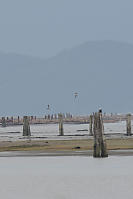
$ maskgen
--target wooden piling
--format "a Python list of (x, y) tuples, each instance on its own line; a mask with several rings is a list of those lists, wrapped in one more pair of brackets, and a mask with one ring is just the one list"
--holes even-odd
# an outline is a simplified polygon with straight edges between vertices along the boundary
[(23, 119), (23, 136), (31, 136), (30, 127), (29, 123), (29, 119), (28, 116), (24, 116)]
[(2, 117), (2, 127), (6, 127), (6, 121), (5, 117)]
[(20, 117), (18, 115), (18, 125), (20, 122)]
[(94, 136), (94, 146), (93, 157), (108, 157), (107, 149), (106, 145), (106, 141), (103, 134), (103, 129), (104, 129), (103, 127), (102, 112), (97, 112), (99, 113), (95, 113), (94, 116), (94, 124), (93, 128)]
[(14, 123), (14, 119), (12, 115), (11, 119), (12, 125)]
[(127, 132), (127, 136), (131, 136), (131, 132), (132, 134), (131, 129), (131, 114), (127, 114), (126, 124)]
[(63, 124), (63, 116), (60, 112), (60, 114), (58, 114), (59, 124), (59, 135), (62, 136), (64, 135)]
[(55, 113), (54, 115), (54, 119), (57, 119), (57, 115)]
[(89, 135), (92, 136), (93, 134), (93, 115), (90, 115), (89, 120)]

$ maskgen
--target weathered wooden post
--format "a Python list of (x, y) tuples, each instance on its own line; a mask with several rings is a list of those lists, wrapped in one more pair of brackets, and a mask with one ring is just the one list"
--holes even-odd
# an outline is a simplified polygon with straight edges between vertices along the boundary
[(127, 128), (127, 136), (131, 136), (131, 114), (127, 114), (126, 124)]
[(62, 136), (64, 135), (63, 124), (63, 117), (61, 113), (59, 115), (58, 113), (59, 125), (59, 135)]
[(102, 113), (100, 110), (99, 112), (94, 114), (94, 124), (93, 128), (94, 136), (94, 146), (93, 157), (108, 157), (107, 149), (106, 146), (106, 141), (103, 136), (103, 128), (104, 130), (103, 126)]
[(6, 121), (5, 117), (2, 117), (2, 127), (6, 127)]
[(12, 125), (14, 123), (14, 119), (12, 115), (11, 119)]
[(93, 134), (93, 115), (90, 115), (89, 120), (89, 135), (92, 136)]
[(18, 115), (18, 125), (20, 122), (20, 117)]
[(24, 116), (23, 119), (23, 136), (31, 136), (30, 127), (29, 123), (29, 119), (28, 116)]
[(94, 136), (94, 144), (93, 157), (100, 157), (100, 147), (99, 138), (99, 134), (98, 129), (99, 131), (98, 127), (99, 123), (98, 122), (98, 113), (95, 113), (94, 116), (94, 124), (93, 128)]

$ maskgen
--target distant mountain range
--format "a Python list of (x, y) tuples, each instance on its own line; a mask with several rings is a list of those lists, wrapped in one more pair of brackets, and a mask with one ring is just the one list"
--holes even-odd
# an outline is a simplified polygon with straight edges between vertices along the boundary
[[(66, 50), (55, 56), (46, 60), (10, 53), (0, 53), (0, 116), (21, 115), (27, 114), (30, 115), (42, 115), (48, 113), (46, 109), (49, 103), (51, 109), (50, 113), (61, 112), (70, 112), (76, 114), (88, 114), (95, 111), (100, 107), (102, 107), (104, 112), (133, 112), (133, 45), (131, 44), (113, 41), (96, 41), (92, 42), (87, 42), (74, 48)], [(78, 96), (75, 100), (74, 93), (78, 91)]]

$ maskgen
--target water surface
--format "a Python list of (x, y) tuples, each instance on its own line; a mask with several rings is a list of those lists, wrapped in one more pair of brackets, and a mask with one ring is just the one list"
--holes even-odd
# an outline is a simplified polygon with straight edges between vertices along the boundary
[(132, 189), (133, 185), (133, 157), (116, 156), (116, 157), (111, 156), (111, 157), (103, 159), (95, 159), (91, 157), (6, 157), (0, 158), (0, 193), (2, 199), (67, 199), (122, 199), (133, 199), (133, 193)]

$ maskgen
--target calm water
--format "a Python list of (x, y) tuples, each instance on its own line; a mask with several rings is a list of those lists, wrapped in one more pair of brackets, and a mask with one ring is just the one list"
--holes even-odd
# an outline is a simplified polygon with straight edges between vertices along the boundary
[[(33, 134), (37, 133), (41, 133), (45, 135), (58, 135), (58, 124), (42, 124), (40, 125), (31, 125), (31, 130)], [(68, 135), (73, 133), (76, 134), (81, 134), (86, 133), (78, 130), (88, 130), (89, 128), (89, 124), (64, 124), (64, 130)], [(121, 132), (122, 133), (126, 132), (126, 123), (124, 122), (120, 122), (118, 123), (106, 123), (104, 124), (105, 128), (105, 133), (110, 133), (114, 132), (119, 133)], [(22, 125), (18, 125), (20, 126), (12, 126), (6, 127), (4, 128), (0, 126), (0, 135), (4, 134), (2, 133), (17, 132), (21, 132), (21, 134), (23, 129)]]
[[(43, 139), (43, 136), (45, 140), (47, 136), (48, 137), (50, 137), (47, 139), (59, 139), (61, 138), (56, 136), (59, 135), (58, 126), (58, 124), (46, 124), (44, 125), (31, 125), (31, 130), (32, 138), (30, 139), (34, 138)], [(16, 140), (24, 138), (22, 136), (23, 127), (21, 126), (12, 126), (14, 127), (9, 126), (9, 127), (2, 128), (4, 127), (0, 127), (0, 140)], [(88, 137), (89, 131), (88, 133), (89, 125), (90, 124), (64, 124), (64, 134), (69, 136), (74, 135), (81, 135), (86, 134)], [(115, 133), (122, 133), (122, 134), (126, 133), (126, 123), (124, 122), (120, 122), (118, 123), (114, 123), (104, 124), (106, 134)], [(86, 131), (82, 131), (83, 130), (87, 130)], [(82, 130), (80, 131), (78, 130)]]
[(104, 159), (94, 159), (90, 157), (28, 157), (0, 158), (0, 195), (2, 199), (90, 199), (126, 199), (133, 199), (133, 171), (132, 167), (133, 163), (133, 157), (126, 157), (111, 157)]

